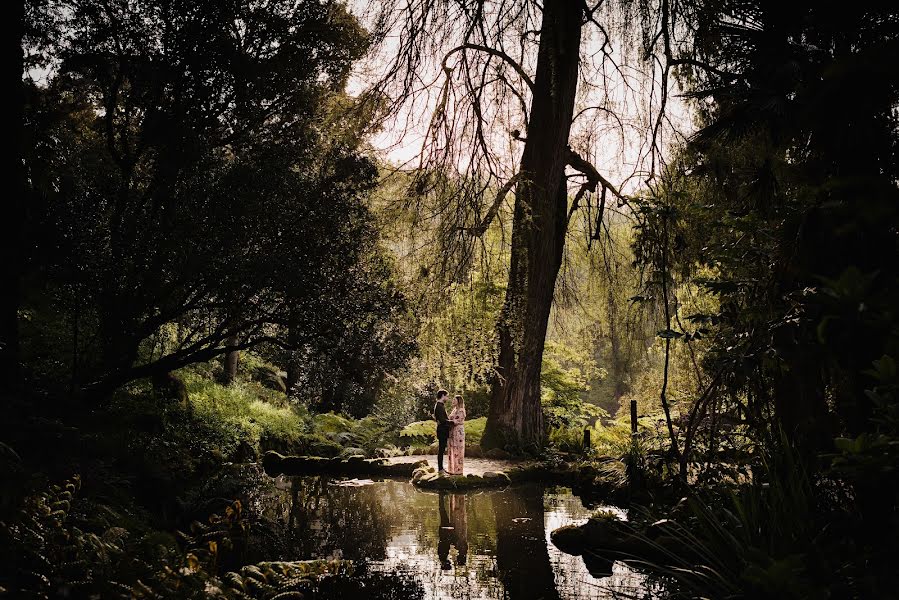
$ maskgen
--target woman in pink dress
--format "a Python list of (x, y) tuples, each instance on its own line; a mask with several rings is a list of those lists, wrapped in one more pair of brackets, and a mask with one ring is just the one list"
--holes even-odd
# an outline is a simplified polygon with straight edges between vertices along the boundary
[(448, 416), (448, 420), (453, 424), (448, 439), (448, 473), (454, 475), (462, 475), (463, 473), (465, 446), (465, 432), (464, 427), (465, 413), (464, 402), (461, 395), (456, 395), (454, 399), (454, 407), (452, 411)]

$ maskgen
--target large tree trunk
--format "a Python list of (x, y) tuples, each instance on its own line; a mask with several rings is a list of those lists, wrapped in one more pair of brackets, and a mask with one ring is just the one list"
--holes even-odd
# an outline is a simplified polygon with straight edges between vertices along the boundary
[(540, 378), (543, 348), (556, 280), (561, 264), (567, 224), (567, 191), (565, 173), (568, 139), (576, 93), (582, 18), (581, 4), (567, 0), (547, 0), (544, 5), (541, 35), (527, 138), (521, 162), (521, 178), (517, 186), (513, 226), (510, 271), (505, 301), (498, 325), (499, 345), (498, 375), (493, 384), (488, 422), (481, 444), (488, 448), (509, 446), (522, 449), (533, 449), (542, 445), (544, 435), (542, 410), (540, 400)]

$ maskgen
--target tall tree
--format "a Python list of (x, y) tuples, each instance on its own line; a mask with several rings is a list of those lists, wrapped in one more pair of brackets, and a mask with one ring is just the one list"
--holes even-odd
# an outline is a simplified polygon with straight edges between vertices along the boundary
[[(626, 79), (611, 56), (608, 31), (598, 20), (601, 12), (612, 14), (616, 8), (570, 1), (470, 3), (453, 0), (389, 5), (381, 14), (381, 31), (393, 33), (386, 47), (398, 57), (390, 63), (385, 81), (397, 84), (395, 109), (404, 101), (413, 115), (423, 109), (431, 111), (416, 181), (410, 187), (411, 196), (435, 195), (439, 200), (435, 215), (454, 226), (444, 228), (450, 241), (443, 246), (459, 258), (446, 264), (449, 280), (470, 265), (471, 248), (503, 212), (503, 204), (513, 190), (511, 257), (505, 303), (497, 327), (499, 356), (492, 388), (490, 415), (482, 444), (487, 447), (535, 448), (542, 445), (544, 434), (540, 401), (541, 357), (569, 221), (579, 206), (603, 207), (607, 196), (623, 199), (616, 188), (589, 162), (589, 152), (573, 152), (571, 135), (579, 79), (596, 77), (592, 83), (602, 90), (598, 105), (585, 107), (577, 116), (600, 115), (615, 123), (607, 77), (612, 73)], [(421, 97), (419, 83), (429, 69), (441, 69), (444, 80), (435, 97)], [(587, 67), (581, 55), (583, 31), (591, 31), (602, 66)], [(583, 181), (569, 201), (567, 167)], [(390, 88), (382, 83), (371, 97), (381, 99)], [(524, 143), (519, 161), (511, 158)], [(594, 224), (601, 231), (602, 215)], [(437, 65), (427, 61), (437, 55)]]
[[(128, 381), (167, 371), (264, 342), (285, 344), (278, 328), (286, 325), (289, 304), (300, 305), (309, 317), (296, 347), (338, 335), (353, 299), (328, 292), (355, 284), (345, 279), (370, 275), (354, 266), (375, 244), (365, 199), (378, 174), (372, 163), (358, 154), (359, 135), (336, 135), (347, 128), (332, 116), (332, 105), (341, 102), (350, 66), (366, 47), (366, 34), (341, 3), (332, 2), (223, 3), (144, 1), (124, 3), (50, 2), (47, 7), (63, 25), (50, 51), (57, 62), (46, 85), (28, 85), (27, 126), (31, 137), (26, 164), (38, 205), (34, 211), (35, 263), (42, 274), (34, 292), (54, 298), (54, 307), (81, 324), (77, 344), (88, 344), (99, 362), (78, 361), (78, 385), (101, 395)], [(172, 324), (179, 323), (181, 335), (174, 339)]]
[(539, 445), (543, 436), (543, 416), (540, 404), (540, 373), (547, 326), (558, 274), (561, 264), (568, 218), (568, 194), (565, 173), (569, 150), (568, 143), (578, 78), (578, 65), (583, 11), (576, 3), (564, 1), (544, 3), (543, 18), (527, 135), (518, 176), (511, 245), (511, 260), (505, 302), (498, 324), (499, 352), (496, 381), (493, 386), (488, 422), (482, 441), (486, 447)]

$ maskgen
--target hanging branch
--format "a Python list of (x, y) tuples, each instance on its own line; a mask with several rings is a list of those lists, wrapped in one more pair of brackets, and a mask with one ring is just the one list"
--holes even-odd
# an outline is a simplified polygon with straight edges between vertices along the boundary
[(690, 411), (687, 424), (683, 452), (680, 457), (680, 474), (682, 479), (686, 480), (687, 474), (687, 464), (692, 450), (693, 440), (697, 430), (698, 426), (704, 415), (706, 406), (709, 400), (717, 389), (725, 372), (722, 368), (715, 376), (694, 404)]
[(479, 238), (483, 236), (498, 213), (503, 202), (508, 193), (512, 188), (522, 177), (522, 173), (520, 171), (507, 181), (499, 190), (492, 204), (482, 220), (477, 226), (466, 228), (461, 227), (458, 229)]
[[(669, 374), (671, 337), (671, 318), (667, 279), (668, 275), (667, 253), (668, 247), (668, 215), (664, 214), (662, 222), (661, 269), (663, 302), (666, 325), (665, 338), (665, 353), (663, 379), (660, 397), (666, 420), (666, 424), (671, 442), (671, 452), (680, 460), (680, 454), (676, 437), (673, 427), (667, 393)], [(686, 473), (682, 472), (682, 477), (686, 478)]]

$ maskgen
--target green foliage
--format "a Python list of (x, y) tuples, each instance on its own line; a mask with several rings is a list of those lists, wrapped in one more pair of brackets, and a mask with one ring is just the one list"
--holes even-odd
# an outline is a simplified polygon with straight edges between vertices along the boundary
[(432, 419), (430, 420), (420, 421), (408, 424), (400, 430), (399, 436), (402, 441), (411, 445), (429, 445), (436, 440), (436, 422)]
[(465, 426), (466, 446), (477, 446), (479, 445), (485, 429), (487, 420), (487, 417), (481, 417), (473, 419), (467, 419), (465, 422)]
[[(667, 518), (653, 523), (654, 535), (639, 535), (653, 555), (646, 564), (673, 582), (672, 592), (679, 597), (738, 598), (802, 598), (828, 596), (853, 597), (881, 597), (857, 546), (845, 538), (851, 522), (838, 506), (847, 500), (838, 489), (827, 489), (828, 481), (812, 481), (802, 466), (800, 456), (782, 437), (779, 443), (786, 444), (765, 457), (754, 474), (756, 478), (753, 483), (723, 494), (699, 493), (681, 502)], [(657, 518), (645, 515), (650, 520)]]
[(376, 417), (371, 416), (356, 421), (352, 427), (350, 440), (355, 446), (364, 450), (366, 454), (373, 455), (377, 449), (382, 447), (388, 444), (388, 439), (393, 439), (394, 435), (387, 425), (383, 423)]
[(316, 414), (313, 418), (313, 426), (316, 433), (327, 435), (337, 435), (349, 432), (353, 427), (352, 420), (332, 412), (328, 413)]
[[(899, 222), (896, 149), (899, 143), (896, 126), (897, 77), (884, 57), (895, 42), (895, 20), (884, 7), (845, 11), (835, 4), (819, 11), (814, 3), (802, 2), (769, 12), (761, 2), (708, 4), (692, 16), (701, 35), (692, 40), (695, 57), (714, 68), (686, 67), (679, 72), (690, 96), (709, 100), (695, 103), (702, 128), (653, 190), (652, 197), (637, 201), (636, 256), (651, 282), (679, 281), (697, 284), (716, 301), (686, 317), (689, 324), (676, 321), (674, 347), (702, 338), (708, 346), (703, 365), (707, 380), (717, 379), (712, 410), (704, 409), (719, 437), (731, 433), (723, 423), (745, 418), (755, 441), (772, 440), (780, 427), (795, 435), (809, 463), (837, 437), (854, 438), (873, 431), (874, 402), (866, 392), (874, 383), (864, 370), (882, 355), (894, 355), (899, 332), (893, 308), (899, 299), (893, 232)], [(754, 28), (733, 30), (729, 22), (745, 19), (757, 22)], [(831, 119), (836, 106), (848, 116), (840, 122)], [(799, 39), (814, 40), (801, 47), (792, 45)]]
[[(201, 7), (148, 0), (113, 5), (101, 11), (81, 0), (74, 2), (51, 1), (26, 14), (26, 28), (40, 38), (31, 42), (49, 68), (45, 85), (26, 79), (24, 154), (29, 210), (23, 226), (30, 241), (25, 257), (36, 276), (28, 279), (22, 309), (53, 327), (28, 329), (28, 368), (54, 377), (44, 388), (65, 385), (94, 396), (106, 396), (128, 381), (172, 371), (223, 354), (225, 345), (255, 346), (276, 338), (278, 348), (291, 350), (295, 362), (322, 367), (304, 375), (310, 403), (330, 394), (339, 401), (356, 398), (360, 389), (374, 389), (388, 370), (405, 363), (411, 349), (402, 296), (392, 281), (392, 265), (378, 246), (378, 236), (366, 203), (378, 175), (374, 164), (357, 152), (365, 124), (340, 116), (352, 103), (342, 92), (353, 62), (365, 53), (368, 36), (342, 3), (271, 2), (262, 9), (251, 5), (206, 3)], [(329, 381), (348, 386), (345, 392), (322, 385)], [(246, 27), (234, 37), (234, 22)]]
[(601, 426), (594, 427), (592, 431), (591, 440), (598, 453), (602, 456), (610, 456), (619, 457), (625, 454), (630, 446), (632, 437), (629, 421), (625, 421), (620, 420), (608, 421)]
[(596, 367), (589, 361), (580, 361), (580, 365), (566, 369), (554, 358), (561, 355), (572, 361), (576, 356), (569, 351), (563, 354), (564, 349), (554, 344), (548, 346), (548, 350), (544, 357), (541, 379), (542, 399), (544, 418), (544, 425), (547, 432), (547, 441), (551, 447), (567, 452), (580, 452), (583, 448), (583, 433), (584, 429), (609, 416), (607, 412), (598, 406), (584, 401), (580, 398), (588, 388), (588, 373)]
[(262, 439), (267, 449), (275, 449), (279, 446), (289, 446), (296, 443), (308, 428), (308, 414), (304, 409), (290, 404), (283, 395), (268, 389), (254, 382), (237, 382), (225, 387), (206, 378), (188, 373), (184, 376), (196, 418), (218, 427), (234, 432), (235, 441), (245, 440), (258, 448)]
[[(112, 524), (110, 520), (121, 520), (110, 507), (91, 505), (78, 497), (82, 479), (76, 476), (61, 486), (52, 486), (46, 491), (28, 498), (18, 519), (10, 524), (0, 523), (0, 556), (5, 567), (0, 574), (0, 593), (15, 595), (36, 594), (42, 597), (163, 598), (216, 598), (232, 600), (262, 600), (301, 597), (311, 589), (319, 577), (345, 572), (348, 566), (337, 561), (264, 562), (242, 566), (236, 571), (223, 572), (222, 564), (249, 535), (250, 525), (240, 501), (233, 501), (203, 522), (193, 521), (188, 532), (178, 533), (179, 545), (171, 535), (150, 531), (143, 533)], [(96, 511), (88, 522), (80, 512), (86, 509)]]
[[(330, 304), (316, 309), (322, 311), (331, 310), (332, 329), (327, 337), (310, 339), (304, 351), (288, 353), (284, 360), (292, 382), (291, 396), (302, 399), (313, 410), (342, 412), (357, 418), (371, 414), (388, 379), (394, 379), (397, 373), (403, 372), (416, 348), (416, 321), (407, 310), (406, 299), (394, 276), (395, 265), (381, 248), (377, 247), (359, 256), (356, 264), (348, 268), (347, 286), (330, 289)], [(293, 327), (306, 327), (305, 323), (317, 315), (308, 315)]]
[(586, 391), (586, 379), (578, 368), (564, 369), (555, 359), (545, 355), (541, 372), (541, 382), (542, 400), (544, 405), (555, 406), (563, 406), (579, 402), (581, 392)]
[(18, 518), (8, 523), (0, 523), (0, 557), (5, 567), (0, 573), (0, 588), (15, 597), (27, 594), (36, 594), (44, 597), (97, 596), (116, 598), (130, 597), (131, 587), (140, 578), (149, 578), (168, 561), (177, 561), (178, 554), (173, 537), (122, 527), (124, 520), (121, 515), (107, 506), (90, 503), (80, 498), (81, 478), (77, 474), (61, 485), (50, 485), (47, 490), (27, 497)]
[[(582, 396), (588, 389), (588, 379), (595, 366), (592, 362), (579, 357), (571, 351), (556, 344), (548, 344), (544, 355), (541, 378), (542, 401), (547, 441), (551, 447), (567, 452), (578, 452), (582, 450), (584, 429), (603, 418), (608, 418), (608, 413), (600, 407), (582, 400)], [(576, 365), (566, 369), (558, 361), (566, 359)]]

